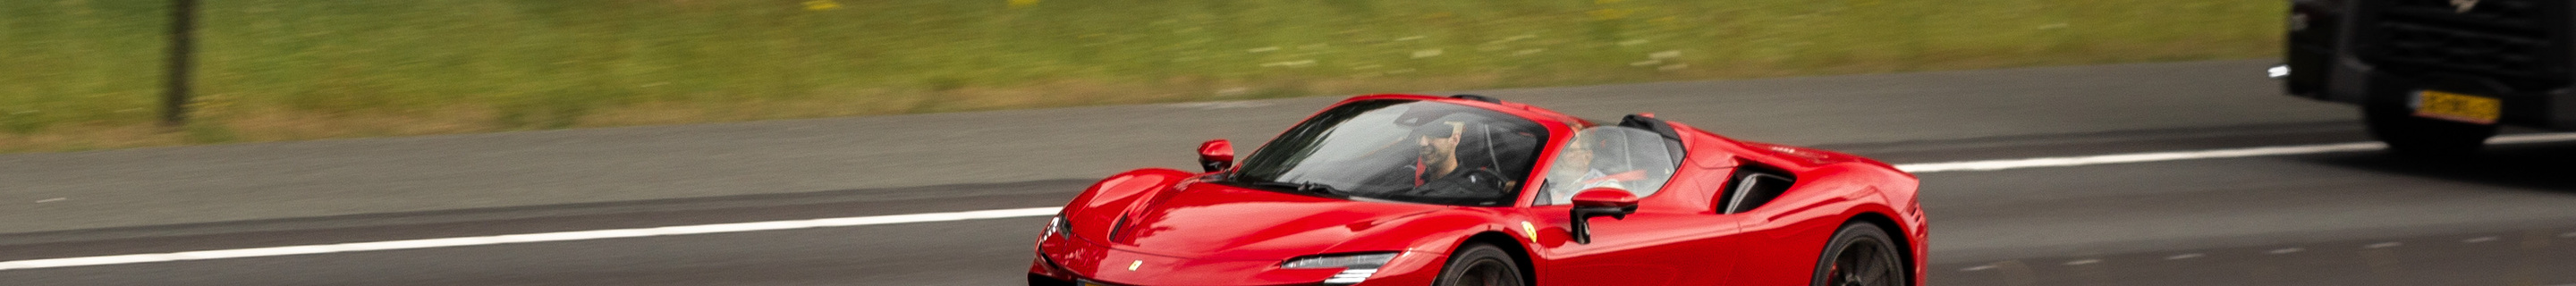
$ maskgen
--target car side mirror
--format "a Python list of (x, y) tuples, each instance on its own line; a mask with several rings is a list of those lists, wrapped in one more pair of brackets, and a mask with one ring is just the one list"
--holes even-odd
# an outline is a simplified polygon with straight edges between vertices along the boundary
[(1613, 188), (1593, 188), (1580, 191), (1571, 199), (1573, 207), (1570, 211), (1572, 218), (1570, 231), (1575, 242), (1579, 244), (1589, 244), (1591, 236), (1589, 232), (1588, 219), (1601, 216), (1609, 216), (1615, 219), (1623, 219), (1627, 215), (1637, 211), (1639, 200), (1634, 194), (1625, 190)]
[(1214, 172), (1224, 170), (1232, 167), (1235, 155), (1233, 148), (1228, 140), (1218, 139), (1205, 142), (1199, 147), (1199, 162), (1205, 172)]

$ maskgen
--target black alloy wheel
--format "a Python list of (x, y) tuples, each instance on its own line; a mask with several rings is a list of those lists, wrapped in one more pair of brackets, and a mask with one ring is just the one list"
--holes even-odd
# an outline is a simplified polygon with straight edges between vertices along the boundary
[(1524, 286), (1526, 281), (1520, 269), (1508, 253), (1499, 247), (1478, 243), (1474, 243), (1463, 247), (1453, 255), (1443, 269), (1435, 285), (1450, 286)]
[(1900, 251), (1888, 234), (1874, 225), (1867, 223), (1852, 223), (1837, 231), (1817, 265), (1811, 284), (1819, 286), (1895, 286), (1910, 285), (1906, 263), (1901, 260)]

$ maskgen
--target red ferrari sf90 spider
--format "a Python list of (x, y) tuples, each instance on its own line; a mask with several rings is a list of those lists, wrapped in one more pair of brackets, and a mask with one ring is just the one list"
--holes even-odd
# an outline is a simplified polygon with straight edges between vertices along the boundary
[(1036, 285), (1919, 285), (1926, 252), (1925, 218), (1918, 208), (1915, 177), (1881, 162), (1842, 153), (1734, 140), (1646, 114), (1630, 115), (1611, 125), (1544, 109), (1480, 96), (1370, 95), (1351, 98), (1315, 114), (1236, 163), (1233, 148), (1224, 140), (1206, 142), (1199, 150), (1203, 172), (1145, 168), (1112, 176), (1078, 194), (1049, 224), (1038, 241), (1028, 280)]

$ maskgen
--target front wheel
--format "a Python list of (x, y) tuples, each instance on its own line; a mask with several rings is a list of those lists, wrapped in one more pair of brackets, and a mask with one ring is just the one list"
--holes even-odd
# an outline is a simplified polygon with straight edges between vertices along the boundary
[(1501, 248), (1479, 243), (1463, 247), (1452, 255), (1434, 285), (1449, 286), (1523, 286), (1526, 280), (1515, 262), (1507, 252)]
[(1909, 285), (1906, 268), (1898, 254), (1900, 250), (1887, 233), (1875, 226), (1867, 223), (1854, 223), (1846, 226), (1836, 232), (1819, 261), (1811, 280), (1811, 285), (1824, 286), (1896, 286)]

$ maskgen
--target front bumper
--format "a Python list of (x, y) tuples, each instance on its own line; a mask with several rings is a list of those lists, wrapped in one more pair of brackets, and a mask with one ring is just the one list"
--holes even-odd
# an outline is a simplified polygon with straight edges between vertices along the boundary
[[(2316, 72), (2331, 73), (2333, 79), (2317, 99), (2360, 105), (2403, 105), (2416, 91), (2435, 90), (2496, 98), (2503, 102), (2501, 124), (2554, 129), (2576, 129), (2576, 89), (2562, 87), (2545, 89), (2517, 88), (2525, 84), (2508, 84), (2495, 78), (2448, 73), (2400, 74), (2378, 69), (2357, 59), (2346, 57), (2330, 70)], [(2290, 70), (2294, 77), (2309, 70)]]
[[(1261, 260), (1199, 259), (1165, 256), (1103, 247), (1079, 240), (1068, 242), (1057, 237), (1041, 241), (1029, 271), (1028, 279), (1031, 285), (1079, 285), (1076, 281), (1088, 281), (1103, 285), (1141, 286), (1172, 285), (1428, 285), (1434, 282), (1446, 254), (1425, 252), (1405, 252), (1373, 272), (1338, 269), (1284, 269), (1277, 266), (1283, 261)], [(1330, 282), (1350, 282), (1359, 280), (1355, 283), (1325, 283)], [(1365, 277), (1361, 279), (1349, 279), (1355, 276)]]

